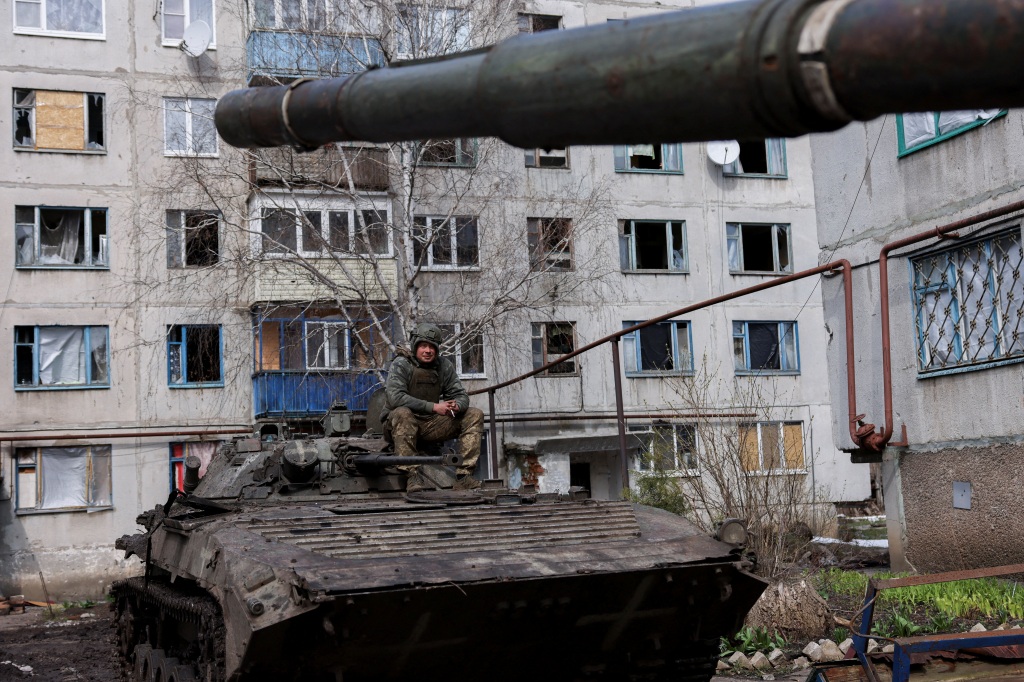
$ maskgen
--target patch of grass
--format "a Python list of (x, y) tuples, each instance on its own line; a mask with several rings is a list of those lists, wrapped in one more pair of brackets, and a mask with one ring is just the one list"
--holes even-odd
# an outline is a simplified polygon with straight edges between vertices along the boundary
[(730, 655), (737, 651), (749, 656), (759, 651), (767, 653), (777, 648), (782, 650), (787, 645), (786, 639), (775, 630), (770, 631), (766, 628), (754, 626), (745, 626), (730, 640), (722, 638), (720, 642), (720, 648), (723, 655)]
[(850, 632), (848, 628), (844, 627), (837, 627), (832, 630), (831, 638), (836, 644), (840, 644), (848, 638), (850, 637)]

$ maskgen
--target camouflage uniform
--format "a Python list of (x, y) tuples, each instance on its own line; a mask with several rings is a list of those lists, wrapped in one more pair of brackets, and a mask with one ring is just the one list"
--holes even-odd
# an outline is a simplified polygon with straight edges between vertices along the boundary
[[(395, 445), (396, 455), (407, 456), (418, 454), (417, 441), (442, 442), (458, 436), (458, 453), (464, 458), (456, 473), (461, 477), (471, 476), (479, 458), (483, 426), (483, 413), (479, 408), (469, 407), (469, 398), (451, 361), (439, 355), (428, 366), (421, 363), (415, 358), (415, 349), (418, 343), (426, 341), (437, 348), (440, 341), (440, 329), (432, 325), (418, 325), (410, 337), (411, 349), (399, 348), (390, 368), (385, 387), (385, 404), (381, 415), (385, 437)], [(455, 416), (435, 414), (432, 407), (443, 400), (454, 400), (460, 408)], [(436, 336), (424, 338), (415, 332), (425, 332), (429, 335), (431, 328), (436, 331)], [(415, 466), (402, 466), (405, 471), (415, 471)]]

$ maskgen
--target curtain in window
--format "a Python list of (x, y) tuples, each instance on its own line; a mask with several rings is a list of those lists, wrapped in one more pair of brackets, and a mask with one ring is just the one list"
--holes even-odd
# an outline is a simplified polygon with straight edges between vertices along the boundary
[(795, 370), (798, 368), (797, 347), (796, 331), (795, 324), (790, 324), (781, 325), (781, 330), (784, 335), (781, 345), (782, 353), (782, 369), (787, 370)]
[(82, 384), (86, 382), (84, 338), (84, 327), (40, 327), (39, 332), (39, 381), (41, 385)]
[(16, 265), (28, 265), (34, 263), (34, 246), (33, 239), (34, 225), (30, 224), (16, 223), (15, 228), (16, 250)]
[(771, 175), (786, 175), (785, 152), (785, 140), (782, 138), (770, 138), (766, 140), (768, 163), (767, 173)]
[(904, 143), (904, 148), (908, 149), (926, 141), (932, 139), (936, 136), (935, 119), (933, 112), (926, 112), (922, 113), (907, 113), (902, 115), (902, 119)]
[(47, 30), (89, 33), (103, 33), (102, 0), (48, 0), (46, 4), (47, 24)]
[(662, 166), (664, 170), (682, 170), (681, 147), (677, 144), (666, 144), (661, 146), (663, 157), (663, 161)]
[(956, 347), (957, 333), (955, 321), (958, 315), (958, 310), (951, 291), (947, 288), (933, 290), (921, 296), (919, 307), (919, 329), (926, 347), (921, 357), (922, 369), (937, 369), (956, 362), (957, 352)]
[(961, 363), (987, 359), (997, 354), (993, 299), (989, 284), (990, 266), (985, 243), (974, 243), (958, 251), (955, 255), (961, 307), (961, 330), (963, 330)]
[(187, 455), (199, 457), (201, 463), (199, 471), (199, 477), (202, 478), (205, 474), (210, 463), (219, 445), (217, 442), (195, 442), (187, 444)]
[(87, 505), (86, 485), (88, 470), (87, 447), (73, 447), (71, 448), (39, 448), (40, 457), (41, 489), (38, 507), (44, 509), (52, 509), (70, 507), (81, 507)]
[(40, 211), (40, 254), (39, 263), (53, 265), (75, 265), (80, 243), (80, 236), (82, 229), (82, 211), (64, 211), (57, 213), (49, 211)]

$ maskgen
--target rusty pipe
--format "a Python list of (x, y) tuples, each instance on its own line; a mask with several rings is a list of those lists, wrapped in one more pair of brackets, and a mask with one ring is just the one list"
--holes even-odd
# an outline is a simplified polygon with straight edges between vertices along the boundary
[(885, 244), (880, 250), (879, 259), (879, 278), (882, 354), (883, 388), (885, 422), (879, 431), (874, 431), (874, 426), (857, 441), (862, 447), (877, 452), (883, 451), (890, 441), (894, 430), (891, 366), (890, 316), (888, 271), (888, 256), (894, 250), (934, 238), (940, 238), (950, 232), (1013, 213), (1024, 210), (1024, 201), (1018, 201), (1011, 204), (930, 229), (926, 231)]
[(8, 434), (0, 434), (0, 442), (49, 441), (130, 438), (138, 438), (159, 437), (251, 434), (252, 428), (234, 428), (232, 429), (195, 430), (159, 431), (133, 431), (117, 432), (70, 434), (64, 433), (52, 435), (29, 435), (6, 433)]

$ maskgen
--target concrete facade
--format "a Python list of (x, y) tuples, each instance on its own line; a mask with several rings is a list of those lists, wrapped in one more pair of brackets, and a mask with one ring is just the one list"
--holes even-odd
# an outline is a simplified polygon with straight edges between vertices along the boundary
[[(1020, 213), (969, 225), (958, 231), (958, 239), (927, 239), (889, 255), (889, 291), (880, 293), (878, 263), (881, 245), (1021, 201), (1024, 172), (1016, 161), (1024, 149), (1020, 134), (1024, 120), (1017, 110), (901, 155), (896, 116), (888, 116), (828, 135), (814, 136), (811, 141), (821, 259), (848, 258), (854, 267), (857, 411), (866, 414), (865, 421), (877, 424), (884, 422), (879, 299), (888, 295), (891, 311), (891, 340), (895, 441), (905, 424), (910, 446), (888, 449), (882, 466), (894, 569), (949, 570), (1021, 561), (1021, 531), (1012, 514), (1015, 474), (1021, 463), (1021, 368), (1018, 349), (1009, 344), (997, 356), (979, 345), (975, 336), (988, 326), (973, 300), (979, 290), (994, 292), (999, 273), (968, 295), (965, 279), (974, 268), (956, 264), (949, 272), (962, 326), (956, 327), (961, 360), (950, 360), (941, 367), (924, 360), (948, 351), (926, 351), (917, 320), (933, 333), (946, 317), (945, 304), (935, 306), (922, 297), (920, 285), (935, 259), (957, 259), (1007, 233), (1016, 245), (992, 263), (1005, 263), (1005, 279), (999, 279), (999, 292), (1013, 291), (1019, 266)], [(828, 362), (837, 448), (853, 448), (846, 424), (846, 377), (841, 284), (833, 279), (823, 286), (826, 325), (836, 332)], [(953, 483), (970, 483), (974, 492), (968, 509), (954, 507)], [(1005, 326), (1008, 340), (1016, 326), (1016, 305), (1002, 304), (998, 324)], [(950, 320), (941, 345), (945, 346), (955, 326)], [(916, 317), (925, 305), (936, 318)], [(979, 264), (988, 273), (989, 261)]]
[[(164, 98), (214, 99), (249, 82), (247, 2), (215, 2), (215, 46), (194, 59), (161, 37), (161, 23), (148, 4), (106, 2), (104, 34), (87, 38), (15, 30), (9, 12), (0, 27), (11, 38), (0, 45), (0, 89), (104, 93), (104, 152), (34, 151), (0, 144), (0, 164), (11, 170), (0, 183), (0, 213), (12, 227), (16, 206), (106, 208), (109, 268), (16, 267), (13, 257), (0, 264), (0, 281), (9, 281), (0, 320), (0, 388), (6, 415), (0, 444), (0, 592), (37, 595), (40, 571), (53, 597), (99, 596), (112, 580), (138, 568), (121, 560), (112, 540), (135, 529), (134, 516), (167, 498), (172, 471), (172, 443), (225, 439), (250, 425), (257, 410), (252, 333), (254, 311), (263, 306), (339, 304), (332, 290), (299, 269), (258, 258), (260, 208), (275, 205), (308, 207), (301, 191), (291, 194), (253, 189), (242, 155), (220, 141), (215, 156), (165, 155)], [(810, 141), (786, 140), (783, 172), (730, 176), (708, 158), (706, 144), (681, 145), (681, 172), (617, 172), (613, 148), (571, 148), (567, 168), (526, 168), (522, 150), (484, 141), (490, 154), (456, 204), (430, 188), (460, 177), (458, 169), (424, 173), (415, 198), (416, 214), (479, 216), (480, 268), (459, 272), (425, 272), (423, 316), (456, 321), (483, 305), (469, 294), (486, 289), (488, 280), (530, 269), (526, 218), (588, 213), (573, 243), (575, 271), (556, 281), (573, 289), (507, 315), (484, 336), (484, 375), (464, 380), (471, 391), (531, 370), (531, 324), (574, 322), (576, 348), (636, 321), (817, 264), (820, 213), (813, 186)], [(686, 425), (696, 410), (750, 415), (713, 421), (734, 432), (742, 422), (799, 423), (803, 466), (776, 473), (802, 479), (827, 501), (858, 501), (872, 495), (867, 467), (852, 465), (841, 452), (843, 419), (832, 416), (830, 386), (821, 380), (836, 325), (826, 323), (815, 277), (683, 317), (689, 324), (694, 375), (710, 377), (710, 390), (699, 403), (684, 397), (691, 373), (623, 378), (626, 414), (660, 414), (669, 423)], [(507, 452), (531, 452), (540, 438), (614, 433), (614, 386), (609, 346), (581, 357), (573, 375), (536, 377), (496, 393), (499, 419), (541, 414), (594, 417), (591, 421), (502, 422), (497, 438)], [(52, 390), (17, 383), (31, 343), (11, 344), (16, 329), (70, 325), (109, 328), (109, 386)], [(89, 489), (97, 503), (53, 509), (21, 495), (45, 466), (43, 448), (93, 447), (90, 461), (102, 466), (104, 447), (110, 446), (109, 495)], [(620, 262), (621, 233), (632, 220), (684, 223), (688, 269), (624, 272)], [(740, 373), (734, 370), (734, 322), (796, 323), (798, 363), (788, 371)], [(166, 213), (173, 210), (220, 211), (217, 265), (187, 268), (168, 267)], [(193, 387), (170, 386), (174, 325), (218, 326), (222, 334), (220, 380)], [(539, 454), (541, 490), (563, 490), (584, 470), (595, 497), (618, 498), (623, 487), (616, 460), (603, 451)], [(727, 224), (788, 225), (788, 244), (781, 254), (790, 264), (772, 273), (730, 273)], [(687, 2), (533, 2), (511, 9), (504, 35), (515, 32), (515, 10), (560, 17), (564, 29), (693, 5)], [(327, 195), (325, 206), (370, 206), (394, 216), (403, 209), (393, 191), (373, 190), (352, 199)], [(375, 301), (397, 276), (390, 263), (372, 296)], [(523, 471), (517, 454), (501, 461), (499, 472)], [(465, 312), (453, 304), (455, 291), (467, 292)], [(320, 266), (331, 278), (345, 262)], [(487, 410), (485, 394), (473, 402)], [(651, 418), (629, 423), (649, 427)], [(164, 435), (200, 431), (208, 435)]]

